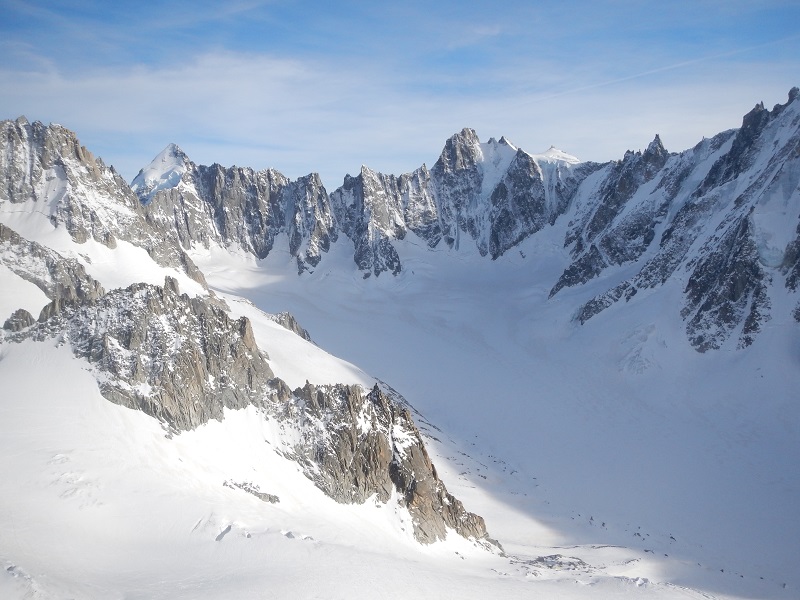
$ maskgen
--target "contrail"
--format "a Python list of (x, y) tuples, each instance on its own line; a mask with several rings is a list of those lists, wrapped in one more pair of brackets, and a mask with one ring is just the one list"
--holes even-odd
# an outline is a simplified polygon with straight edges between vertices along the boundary
[(741, 54), (774, 45), (793, 40), (800, 39), (800, 35), (794, 35), (765, 43), (707, 56), (681, 62), (606, 81), (579, 87), (564, 91), (541, 96), (531, 99), (530, 102), (543, 101), (612, 85), (668, 71), (679, 69), (688, 66)]

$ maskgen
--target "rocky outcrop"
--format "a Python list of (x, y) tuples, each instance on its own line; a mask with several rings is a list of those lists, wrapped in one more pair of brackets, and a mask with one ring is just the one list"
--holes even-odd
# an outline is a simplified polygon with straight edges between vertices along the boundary
[(487, 536), (484, 519), (465, 510), (461, 502), (452, 496), (439, 478), (408, 410), (395, 404), (376, 385), (368, 394), (356, 386), (316, 386), (308, 384), (296, 390), (283, 409), (285, 417), (298, 425), (300, 441), (294, 448), (295, 455), (316, 485), (339, 502), (362, 503), (373, 497), (384, 504), (396, 493), (411, 515), (415, 537), (425, 544), (446, 538), (448, 528), (467, 538), (485, 540)]
[[(231, 319), (224, 308), (210, 297), (190, 297), (179, 292), (177, 281), (167, 277), (164, 286), (138, 284), (93, 298), (86, 297), (43, 310), (38, 323), (33, 324), (31, 315), (18, 314), (13, 321), (9, 341), (55, 338), (69, 345), (76, 356), (89, 362), (104, 397), (112, 402), (147, 413), (165, 423), (173, 433), (192, 429), (212, 419), (222, 420), (224, 409), (239, 409), (253, 405), (280, 420), (282, 431), (291, 431), (292, 449), (290, 456), (301, 464), (306, 475), (323, 491), (340, 503), (362, 503), (373, 497), (384, 504), (395, 497), (410, 513), (416, 539), (425, 544), (446, 538), (448, 529), (490, 545), (482, 518), (466, 511), (460, 501), (452, 496), (438, 476), (408, 409), (395, 404), (376, 387), (367, 394), (359, 386), (307, 386), (291, 391), (285, 383), (273, 375), (266, 355), (258, 349), (248, 318)], [(245, 483), (228, 482), (229, 487), (241, 489), (269, 503), (279, 499)]]
[(275, 170), (255, 171), (251, 168), (194, 165), (177, 145), (171, 144), (145, 169), (133, 181), (132, 188), (139, 196), (149, 223), (160, 229), (174, 229), (183, 248), (219, 246), (240, 249), (263, 259), (270, 253), (279, 234), (286, 234), (289, 241), (289, 253), (297, 259), (299, 273), (314, 267), (338, 236), (328, 195), (317, 173), (291, 181)]
[(17, 332), (29, 327), (35, 323), (33, 316), (26, 310), (21, 308), (17, 310), (4, 322), (3, 329), (13, 332)]
[(296, 334), (307, 341), (312, 342), (309, 332), (300, 325), (292, 314), (288, 312), (282, 312), (280, 313), (268, 315), (269, 318), (283, 327)]
[(772, 282), (761, 263), (753, 236), (753, 226), (750, 218), (746, 217), (731, 224), (718, 239), (713, 239), (706, 244), (700, 258), (693, 264), (694, 268), (686, 286), (687, 303), (680, 313), (687, 321), (686, 329), (691, 343), (700, 352), (712, 349), (718, 349), (733, 331), (741, 327), (738, 344), (740, 348), (750, 345), (764, 322), (768, 320), (771, 306), (766, 287)]
[(265, 355), (257, 348), (250, 323), (246, 318), (232, 320), (224, 310), (208, 299), (180, 294), (175, 279), (167, 278), (163, 287), (138, 283), (125, 289), (114, 290), (95, 300), (42, 313), (38, 325), (27, 332), (26, 337), (37, 339), (56, 336), (69, 343), (76, 356), (86, 359), (94, 368), (103, 395), (112, 402), (140, 410), (161, 420), (176, 430), (191, 429), (211, 419), (222, 419), (224, 408), (243, 408), (251, 403), (262, 407), (267, 401), (268, 381), (274, 377)]
[(249, 482), (244, 482), (224, 481), (223, 486), (233, 489), (238, 489), (250, 494), (262, 501), (273, 504), (279, 503), (280, 499), (278, 496), (261, 491), (258, 486)]
[(70, 304), (92, 301), (103, 295), (104, 291), (101, 285), (85, 272), (85, 268), (77, 260), (63, 257), (54, 251), (39, 244), (25, 239), (8, 227), (0, 223), (0, 262), (20, 277), (36, 285), (50, 300)]
[(81, 146), (75, 134), (59, 125), (53, 124), (46, 126), (39, 122), (29, 123), (23, 116), (15, 121), (3, 121), (0, 125), (0, 212), (21, 210), (9, 205), (27, 205), (26, 210), (46, 216), (54, 227), (64, 227), (74, 241), (80, 244), (92, 239), (110, 248), (115, 248), (118, 240), (123, 240), (145, 249), (159, 265), (179, 268), (199, 282), (204, 282), (202, 274), (179, 246), (173, 228), (156, 230), (146, 224), (140, 202), (127, 184), (116, 172)]
[(409, 192), (408, 179), (399, 180), (393, 176), (385, 176), (363, 166), (358, 177), (347, 176), (342, 187), (338, 189), (332, 194), (331, 199), (338, 221), (343, 233), (353, 240), (355, 247), (354, 260), (358, 268), (368, 275), (373, 273), (377, 276), (386, 271), (396, 275), (401, 269), (400, 257), (390, 240), (403, 240), (407, 231), (400, 205), (402, 197)]

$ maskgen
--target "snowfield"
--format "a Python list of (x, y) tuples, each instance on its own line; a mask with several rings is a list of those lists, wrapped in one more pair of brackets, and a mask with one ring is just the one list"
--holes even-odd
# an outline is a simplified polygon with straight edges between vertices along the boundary
[[(652, 302), (614, 308), (580, 328), (569, 312), (582, 298), (548, 303), (546, 282), (563, 259), (556, 232), (549, 241), (541, 236), (495, 262), (465, 253), (433, 252), (407, 244), (404, 273), (364, 281), (350, 266), (346, 248), (309, 276), (297, 277), (293, 260), (276, 252), (263, 262), (218, 250), (193, 255), (214, 290), (228, 303), (234, 316), (249, 316), (258, 345), (269, 354), (271, 368), (292, 386), (340, 382), (370, 386), (378, 379), (389, 383), (412, 404), (441, 477), (467, 508), (485, 517), (490, 534), (504, 544), (505, 557), (456, 536), (426, 547), (413, 540), (407, 513), (395, 504), (340, 505), (327, 498), (283, 455), (281, 427), (252, 407), (188, 432), (173, 436), (149, 416), (106, 402), (84, 364), (56, 341), (0, 345), (2, 474), (0, 497), (0, 593), (8, 598), (373, 598), (422, 597), (793, 598), (799, 586), (793, 562), (798, 554), (798, 417), (791, 391), (799, 386), (797, 324), (774, 322), (748, 351), (698, 354), (686, 342), (662, 293)], [(269, 319), (259, 308), (274, 313), (289, 309), (311, 333), (313, 345)], [(33, 309), (44, 301), (14, 274), (3, 272), (3, 290), (14, 290)], [(110, 288), (122, 277), (95, 262), (94, 274)], [(281, 501), (264, 502), (234, 484), (246, 484)], [(149, 279), (173, 273), (149, 263)]]
[[(800, 549), (798, 541), (800, 494), (800, 417), (795, 405), (800, 344), (796, 322), (773, 320), (750, 350), (700, 354), (690, 347), (672, 305), (679, 302), (680, 280), (643, 302), (614, 307), (581, 327), (573, 321), (573, 310), (607, 282), (547, 301), (548, 282), (563, 263), (562, 232), (555, 230), (550, 238), (540, 235), (496, 261), (449, 251), (431, 252), (422, 245), (406, 244), (405, 269), (398, 277), (380, 277), (364, 282), (348, 275), (346, 250), (309, 276), (295, 277), (291, 257), (276, 252), (263, 262), (223, 259), (219, 252), (193, 256), (216, 290), (245, 295), (267, 312), (290, 310), (318, 344), (395, 387), (432, 425), (427, 428), (437, 467), (453, 493), (486, 519), (488, 529), (510, 553), (556, 553), (554, 546), (567, 546), (596, 569), (598, 546), (626, 547), (632, 567), (623, 575), (695, 587), (717, 597), (792, 597), (798, 585), (793, 566)], [(782, 299), (788, 316), (791, 299)]]
[[(563, 244), (572, 232), (584, 235), (612, 163), (588, 174), (568, 206), (557, 208), (561, 185), (582, 168), (578, 160), (554, 148), (536, 157), (535, 168), (550, 179), (542, 190), (553, 220), (491, 259), (480, 255), (478, 240), (456, 226), (454, 249), (405, 227), (382, 241), (357, 239), (376, 261), (357, 266), (355, 242), (341, 231), (333, 242), (290, 210), (286, 216), (309, 228), (276, 228), (267, 259), (255, 259), (248, 236), (224, 248), (221, 233), (181, 242), (204, 276), (192, 278), (177, 242), (153, 226), (137, 238), (124, 224), (147, 223), (131, 190), (108, 200), (116, 181), (109, 170), (88, 171), (78, 143), (65, 145), (81, 156), (47, 167), (29, 201), (0, 201), (0, 223), (83, 267), (107, 291), (139, 282), (168, 287), (172, 303), (183, 293), (250, 320), (230, 325), (251, 366), (258, 360), (293, 389), (310, 384), (379, 385), (395, 404), (409, 408), (448, 491), (486, 521), (487, 531), (502, 547), (449, 532), (446, 540), (427, 545), (416, 541), (411, 514), (396, 493), (384, 505), (373, 496), (362, 505), (337, 503), (312, 483), (291, 451), (302, 432), (263, 405), (224, 411), (224, 417), (180, 433), (146, 414), (106, 401), (93, 374), (103, 374), (101, 365), (77, 358), (61, 334), (38, 341), (0, 329), (0, 595), (1, 599), (444, 598), (797, 599), (800, 595), (800, 424), (800, 326), (792, 314), (800, 302), (780, 264), (795, 239), (799, 174), (795, 162), (760, 179), (759, 201), (747, 215), (759, 274), (763, 272), (762, 318), (749, 346), (742, 343), (746, 321), (731, 319), (690, 339), (686, 290), (704, 245), (722, 244), (729, 218), (715, 211), (748, 189), (753, 176), (742, 176), (685, 219), (707, 219), (705, 240), (687, 225), (685, 259), (657, 286), (637, 285), (630, 297), (618, 296), (581, 324), (578, 317), (589, 302), (638, 276), (646, 262), (673, 247), (653, 244), (631, 260), (605, 261), (600, 269), (552, 291), (560, 276), (583, 259)], [(668, 215), (653, 216), (670, 182), (686, 192), (707, 180), (713, 162), (735, 146), (729, 131), (680, 155), (668, 155), (657, 138), (648, 150), (677, 174), (684, 163), (698, 168), (684, 179), (647, 180), (624, 200), (606, 229), (643, 214), (654, 229), (632, 228), (627, 240), (658, 239), (694, 196), (679, 194)], [(24, 275), (44, 267), (9, 242), (0, 246), (0, 324), (19, 307), (37, 317), (50, 300)], [(151, 195), (179, 188), (192, 163), (172, 144), (135, 181)], [(477, 147), (484, 202), (519, 154), (504, 138)], [(75, 200), (65, 215), (96, 234), (77, 244), (55, 215), (68, 196)], [(324, 188), (311, 176), (303, 200), (309, 213), (319, 208)], [(310, 334), (310, 342), (279, 322), (286, 311)], [(753, 168), (769, 171), (771, 148), (758, 147)], [(413, 442), (409, 427), (397, 427), (397, 447), (404, 454)], [(289, 253), (295, 233), (318, 254)], [(695, 348), (703, 334), (720, 346), (703, 353)], [(190, 226), (216, 226), (201, 209)], [(121, 342), (100, 332), (100, 346), (119, 349)], [(790, 135), (775, 124), (776, 135), (788, 154)], [(373, 425), (364, 411), (356, 424), (362, 431)], [(315, 417), (321, 425), (337, 425), (329, 414)], [(724, 285), (708, 285), (705, 294), (725, 291)], [(644, 159), (632, 153), (616, 167)], [(180, 216), (177, 203), (166, 217)]]

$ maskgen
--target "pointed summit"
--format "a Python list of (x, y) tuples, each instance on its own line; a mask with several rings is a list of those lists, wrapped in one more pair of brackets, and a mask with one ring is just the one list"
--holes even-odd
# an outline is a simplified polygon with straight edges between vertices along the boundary
[(174, 143), (170, 143), (153, 159), (149, 165), (141, 170), (131, 183), (131, 187), (145, 204), (152, 199), (153, 195), (160, 190), (172, 188), (178, 185), (183, 174), (192, 168), (192, 163), (180, 147)]
[(444, 172), (450, 172), (474, 166), (481, 158), (480, 142), (475, 130), (465, 127), (462, 131), (454, 135), (448, 139), (437, 163)]
[(669, 155), (667, 151), (664, 147), (659, 134), (656, 134), (654, 138), (650, 143), (644, 153), (645, 156), (664, 156)]

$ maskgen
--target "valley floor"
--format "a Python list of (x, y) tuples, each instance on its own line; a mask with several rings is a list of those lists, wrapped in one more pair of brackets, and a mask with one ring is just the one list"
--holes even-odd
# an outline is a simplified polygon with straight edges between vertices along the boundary
[[(796, 362), (800, 354), (796, 325), (776, 322), (748, 352), (700, 356), (688, 346), (667, 305), (621, 307), (612, 330), (602, 315), (580, 329), (570, 318), (576, 297), (550, 303), (522, 255), (494, 262), (441, 256), (443, 269), (412, 255), (403, 258), (408, 267), (399, 278), (380, 277), (355, 287), (357, 274), (334, 264), (344, 256), (326, 257), (333, 267), (298, 278), (289, 259), (277, 255), (262, 264), (211, 254), (196, 257), (210, 282), (235, 313), (250, 316), (258, 344), (269, 353), (273, 370), (293, 387), (305, 382), (388, 383), (413, 406), (441, 478), (467, 508), (485, 517), (490, 534), (503, 544), (505, 556), (450, 534), (447, 541), (423, 547), (414, 541), (406, 514), (395, 504), (337, 505), (311, 484), (295, 463), (281, 457), (276, 423), (255, 409), (232, 412), (191, 432), (172, 435), (149, 417), (104, 401), (86, 365), (53, 341), (0, 344), (0, 567), (0, 597), (7, 598), (452, 598), (795, 598), (800, 588), (795, 562), (800, 553), (799, 419), (791, 393), (800, 383)], [(310, 331), (315, 347), (260, 315), (259, 308), (272, 313), (288, 310)], [(281, 499), (272, 505), (228, 483), (248, 483)], [(523, 247), (525, 255), (545, 257), (536, 272), (541, 276), (550, 247)], [(790, 345), (788, 352), (769, 353), (773, 344)], [(769, 359), (777, 354), (791, 357), (784, 364)]]

